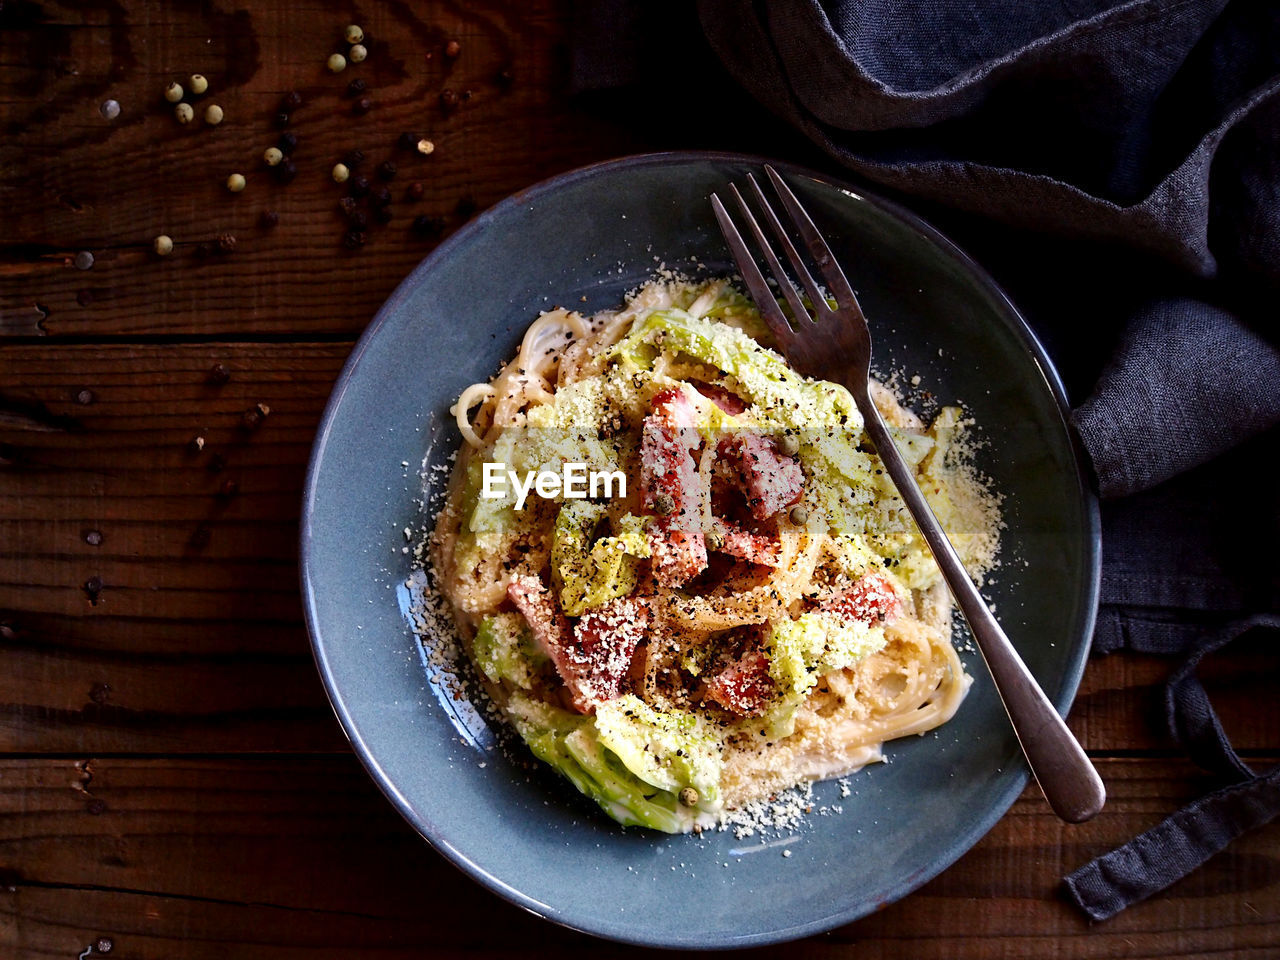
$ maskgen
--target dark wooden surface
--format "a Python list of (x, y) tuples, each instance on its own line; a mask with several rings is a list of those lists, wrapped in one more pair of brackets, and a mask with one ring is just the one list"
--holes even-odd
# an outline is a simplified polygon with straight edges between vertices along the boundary
[[(351, 756), (316, 677), (301, 620), (294, 553), (301, 484), (313, 431), (333, 380), (359, 332), (400, 279), (438, 241), (409, 231), (414, 216), (441, 217), (445, 235), (502, 196), (570, 167), (634, 151), (687, 147), (742, 149), (814, 162), (812, 151), (723, 85), (688, 91), (684, 103), (570, 95), (571, 12), (562, 0), (472, 3), (72, 3), (4, 1), (0, 8), (0, 873), (0, 959), (115, 955), (129, 958), (519, 956), (533, 944), (562, 955), (596, 955), (601, 944), (523, 914), (462, 877), (401, 821)], [(1103, 772), (1112, 800), (1093, 824), (1062, 826), (1031, 790), (971, 853), (915, 894), (864, 921), (771, 953), (808, 957), (908, 958), (1273, 957), (1280, 954), (1280, 831), (1257, 831), (1168, 892), (1104, 925), (1090, 926), (1059, 897), (1060, 876), (1159, 820), (1213, 784), (1181, 758), (1158, 722), (1164, 662), (1120, 655), (1091, 663), (1070, 721)], [(1280, 712), (1265, 679), (1277, 656), (1260, 648), (1208, 669), (1228, 730), (1253, 762), (1280, 756)], [(329, 166), (352, 147), (398, 164), (391, 224), (371, 227), (365, 248), (347, 252)], [(217, 128), (177, 126), (159, 94), (166, 82), (204, 72), (227, 119)], [(271, 120), (283, 92), (297, 89), (307, 101), (294, 115), (298, 177), (286, 187), (271, 181), (256, 159), (277, 136)], [(370, 32), (370, 59), (335, 78), (322, 67), (351, 19)], [(431, 137), (437, 152), (417, 159), (394, 148), (405, 129)], [(342, 91), (355, 76), (367, 80), (372, 110), (357, 118)], [(272, 412), (256, 432), (242, 429), (243, 412), (261, 402)], [(234, 233), (233, 253), (200, 257), (198, 247)], [(162, 260), (149, 252), (156, 233), (174, 237), (175, 254)], [(243, 194), (229, 195), (222, 180), (238, 169), (250, 180)], [(439, 106), (446, 88), (463, 98), (452, 113)], [(256, 225), (268, 208), (281, 216), (274, 231)], [(123, 109), (109, 122), (98, 109), (110, 97)], [(231, 373), (225, 385), (208, 381), (215, 363)], [(410, 181), (424, 183), (423, 200), (404, 198)], [(93, 253), (91, 270), (73, 266), (78, 251)], [(461, 44), (456, 61), (443, 56), (448, 39)]]

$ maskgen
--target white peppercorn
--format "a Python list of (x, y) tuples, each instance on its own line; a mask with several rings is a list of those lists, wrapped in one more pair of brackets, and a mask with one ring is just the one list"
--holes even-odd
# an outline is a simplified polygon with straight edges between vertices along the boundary
[(235, 193), (241, 192), (245, 189), (246, 183), (245, 177), (239, 173), (234, 173), (229, 175), (226, 181), (227, 189)]
[(159, 256), (166, 256), (172, 253), (174, 247), (172, 239), (167, 235), (161, 234), (154, 238), (153, 247), (155, 253)]
[(331, 72), (336, 73), (342, 72), (346, 67), (347, 63), (346, 59), (342, 54), (334, 53), (327, 60), (327, 67)]
[(267, 148), (263, 154), (263, 160), (267, 166), (277, 166), (283, 159), (285, 154), (277, 147), (273, 146)]
[(345, 39), (350, 44), (357, 44), (363, 41), (364, 35), (362, 28), (358, 25), (352, 24), (346, 27), (345, 32)]
[(339, 163), (334, 165), (331, 172), (332, 178), (335, 182), (340, 183), (347, 181), (350, 175), (350, 171), (346, 164)]
[(193, 74), (189, 79), (189, 88), (192, 93), (196, 95), (204, 94), (208, 88), (208, 81), (202, 74)]
[(184, 103), (178, 103), (175, 107), (175, 116), (178, 122), (182, 124), (189, 124), (194, 118), (194, 111), (190, 104)]
[(171, 103), (176, 103), (182, 100), (184, 93), (183, 87), (178, 82), (172, 82), (165, 88), (164, 95), (166, 100)]
[(215, 126), (221, 123), (224, 117), (224, 110), (217, 104), (210, 104), (206, 109), (204, 113), (204, 120), (208, 125)]
[(367, 48), (363, 45), (358, 43), (351, 46), (347, 55), (352, 63), (357, 63), (364, 61), (367, 57)]

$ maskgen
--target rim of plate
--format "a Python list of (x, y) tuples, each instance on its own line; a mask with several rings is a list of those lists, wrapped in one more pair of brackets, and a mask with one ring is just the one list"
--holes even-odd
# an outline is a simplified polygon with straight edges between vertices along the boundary
[[(1100, 593), (1101, 541), (1099, 503), (1090, 486), (1086, 453), (1070, 421), (1066, 390), (1046, 350), (1016, 306), (990, 274), (951, 239), (910, 209), (835, 176), (785, 161), (752, 154), (718, 151), (664, 151), (623, 156), (575, 168), (514, 192), (472, 219), (428, 254), (400, 282), (358, 338), (333, 387), (316, 432), (306, 474), (299, 534), (299, 574), (306, 628), (316, 666), (335, 716), (362, 765), (398, 812), (429, 845), (474, 880), (511, 903), (539, 917), (586, 934), (638, 946), (708, 950), (734, 949), (785, 942), (824, 932), (868, 915), (877, 905), (858, 905), (799, 923), (726, 941), (709, 942), (695, 935), (642, 937), (632, 930), (563, 911), (528, 896), (485, 869), (433, 831), (434, 825), (404, 796), (363, 739), (340, 690), (335, 687), (317, 622), (314, 596), (309, 586), (310, 544), (318, 469), (346, 390), (357, 375), (364, 353), (420, 277), (513, 209), (582, 180), (639, 167), (676, 166), (694, 163), (729, 163), (761, 167), (766, 163), (787, 174), (811, 179), (838, 190), (901, 221), (954, 260), (996, 304), (997, 312), (1021, 341), (1053, 398), (1075, 465), (1079, 503), (1084, 519), (1086, 578), (1078, 587), (1084, 614), (1058, 698), (1050, 698), (1061, 715), (1073, 701), (1087, 662)], [(1026, 767), (1012, 775), (1007, 787), (970, 829), (956, 836), (932, 865), (894, 884), (880, 906), (898, 901), (953, 865), (1002, 818), (1031, 779)]]

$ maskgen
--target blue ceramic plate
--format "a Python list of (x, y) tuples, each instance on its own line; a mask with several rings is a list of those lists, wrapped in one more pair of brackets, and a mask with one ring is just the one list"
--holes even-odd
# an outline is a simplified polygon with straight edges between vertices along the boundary
[[(446, 410), (464, 385), (490, 377), (540, 310), (564, 303), (588, 312), (615, 305), (659, 264), (732, 272), (706, 197), (762, 163), (737, 155), (675, 153), (628, 158), (575, 171), (518, 193), (475, 219), (418, 266), (377, 314), (340, 375), (315, 442), (305, 494), (301, 544), (303, 593), (317, 664), (335, 711), (361, 760), (394, 805), (437, 850), (490, 890), (548, 919), (607, 938), (666, 947), (723, 948), (780, 941), (831, 929), (905, 895), (955, 861), (993, 826), (1025, 785), (1028, 775), (996, 694), (976, 654), (965, 655), (976, 684), (956, 718), (937, 732), (889, 746), (890, 761), (853, 776), (848, 797), (835, 782), (815, 786), (812, 813), (795, 833), (737, 838), (732, 831), (677, 837), (618, 827), (553, 774), (529, 769), (520, 753), (503, 749), (485, 719), (438, 689), (402, 609), (412, 565), (403, 530), (429, 525), (422, 498), (445, 482), (441, 465), (460, 442)], [(1065, 712), (1081, 676), (1096, 606), (1099, 548), (1097, 508), (1085, 485), (1066, 422), (1064, 393), (1047, 357), (1011, 303), (977, 266), (937, 232), (904, 210), (823, 176), (777, 163), (840, 256), (871, 320), (878, 368), (917, 374), (934, 397), (964, 402), (986, 434), (979, 462), (1004, 497), (1004, 565), (990, 591), (1010, 636), (1054, 702)]]

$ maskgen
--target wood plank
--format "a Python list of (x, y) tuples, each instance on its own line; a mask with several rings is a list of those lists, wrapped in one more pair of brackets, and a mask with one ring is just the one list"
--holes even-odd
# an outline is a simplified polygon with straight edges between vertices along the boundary
[[(189, 960), (225, 957), (229, 940), (252, 945), (253, 957), (416, 957), (427, 944), (436, 955), (518, 956), (536, 942), (541, 950), (585, 956), (601, 947), (590, 939), (537, 920), (465, 880), (408, 829), (350, 756), (143, 760), (0, 760), (0, 947), (21, 958), (72, 957), (103, 935), (120, 955), (143, 960), (180, 955)], [(1060, 876), (1151, 825), (1210, 785), (1183, 764), (1154, 760), (1112, 760), (1101, 765), (1112, 799), (1099, 820), (1076, 828), (1058, 823), (1031, 790), (975, 849), (923, 889), (872, 917), (800, 944), (765, 952), (776, 956), (891, 958), (991, 958), (1272, 957), (1280, 946), (1280, 830), (1267, 828), (1246, 836), (1192, 877), (1106, 924), (1090, 926), (1057, 893)]]
[[(479, 210), (550, 175), (611, 157), (657, 149), (711, 147), (773, 153), (784, 143), (804, 143), (723, 78), (710, 90), (701, 71), (692, 74), (709, 109), (671, 118), (669, 103), (608, 104), (599, 109), (568, 95), (569, 2), (386, 3), (358, 12), (371, 39), (369, 60), (332, 76), (323, 65), (339, 46), (348, 14), (318, 0), (276, 5), (270, 10), (218, 12), (201, 5), (176, 6), (153, 1), (106, 8), (52, 2), (27, 24), (16, 14), (0, 35), (0, 167), (0, 203), (6, 211), (6, 236), (0, 247), (0, 336), (357, 333), (399, 282), (439, 239), (415, 237), (408, 228), (417, 214), (443, 218), (446, 235)], [(345, 222), (336, 205), (344, 190), (329, 178), (332, 165), (353, 148), (365, 152), (368, 172), (389, 158), (398, 165), (390, 224), (370, 227), (367, 247), (353, 254), (342, 247)], [(179, 126), (161, 95), (166, 83), (201, 70), (226, 117), (219, 127)], [(279, 136), (272, 122), (283, 94), (294, 89), (305, 98), (288, 129), (298, 135), (296, 180), (280, 186), (262, 166), (259, 157)], [(238, 238), (232, 256), (197, 258), (197, 247), (227, 232)], [(345, 87), (354, 78), (365, 79), (373, 109), (356, 118)], [(427, 135), (437, 147), (428, 158), (395, 147), (405, 130)], [(161, 260), (150, 253), (152, 239), (162, 232), (175, 239), (175, 253)], [(223, 183), (233, 170), (247, 175), (247, 190), (231, 195)], [(110, 96), (122, 105), (116, 121), (103, 120), (98, 106)], [(75, 270), (72, 258), (83, 249), (96, 257), (92, 270)], [(279, 227), (264, 231), (257, 222), (267, 208), (279, 213)], [(408, 200), (404, 189), (414, 179), (425, 184), (425, 199)], [(448, 89), (462, 98), (456, 110), (442, 110), (440, 97)], [(443, 56), (447, 38), (461, 43), (456, 61)], [(794, 156), (811, 157), (817, 150), (804, 144)]]
[[(313, 669), (301, 618), (296, 569), (297, 520), (306, 461), (318, 418), (349, 344), (212, 344), (172, 345), (0, 345), (0, 369), (13, 372), (0, 391), (0, 533), (0, 644), (7, 668), (0, 672), (0, 749), (15, 751), (173, 752), (330, 750), (342, 744)], [(1091, 662), (1071, 718), (1074, 727), (1092, 751), (1173, 750), (1162, 720), (1162, 686), (1171, 666), (1156, 658), (1118, 655)], [(1257, 644), (1207, 662), (1205, 672), (1228, 729), (1242, 749), (1266, 749), (1280, 742), (1280, 710), (1268, 690), (1280, 653)], [(262, 401), (272, 412), (256, 432), (241, 429), (243, 412)], [(221, 386), (207, 382), (214, 363), (226, 365), (232, 378)], [(226, 479), (237, 481), (239, 493), (228, 501), (218, 493)], [(83, 587), (94, 576), (103, 582), (95, 605)], [(198, 456), (185, 446), (198, 433), (208, 442)], [(215, 454), (227, 462), (218, 474), (208, 470)], [(94, 394), (88, 405), (74, 399), (84, 389)], [(85, 542), (89, 530), (102, 534), (98, 545)]]

